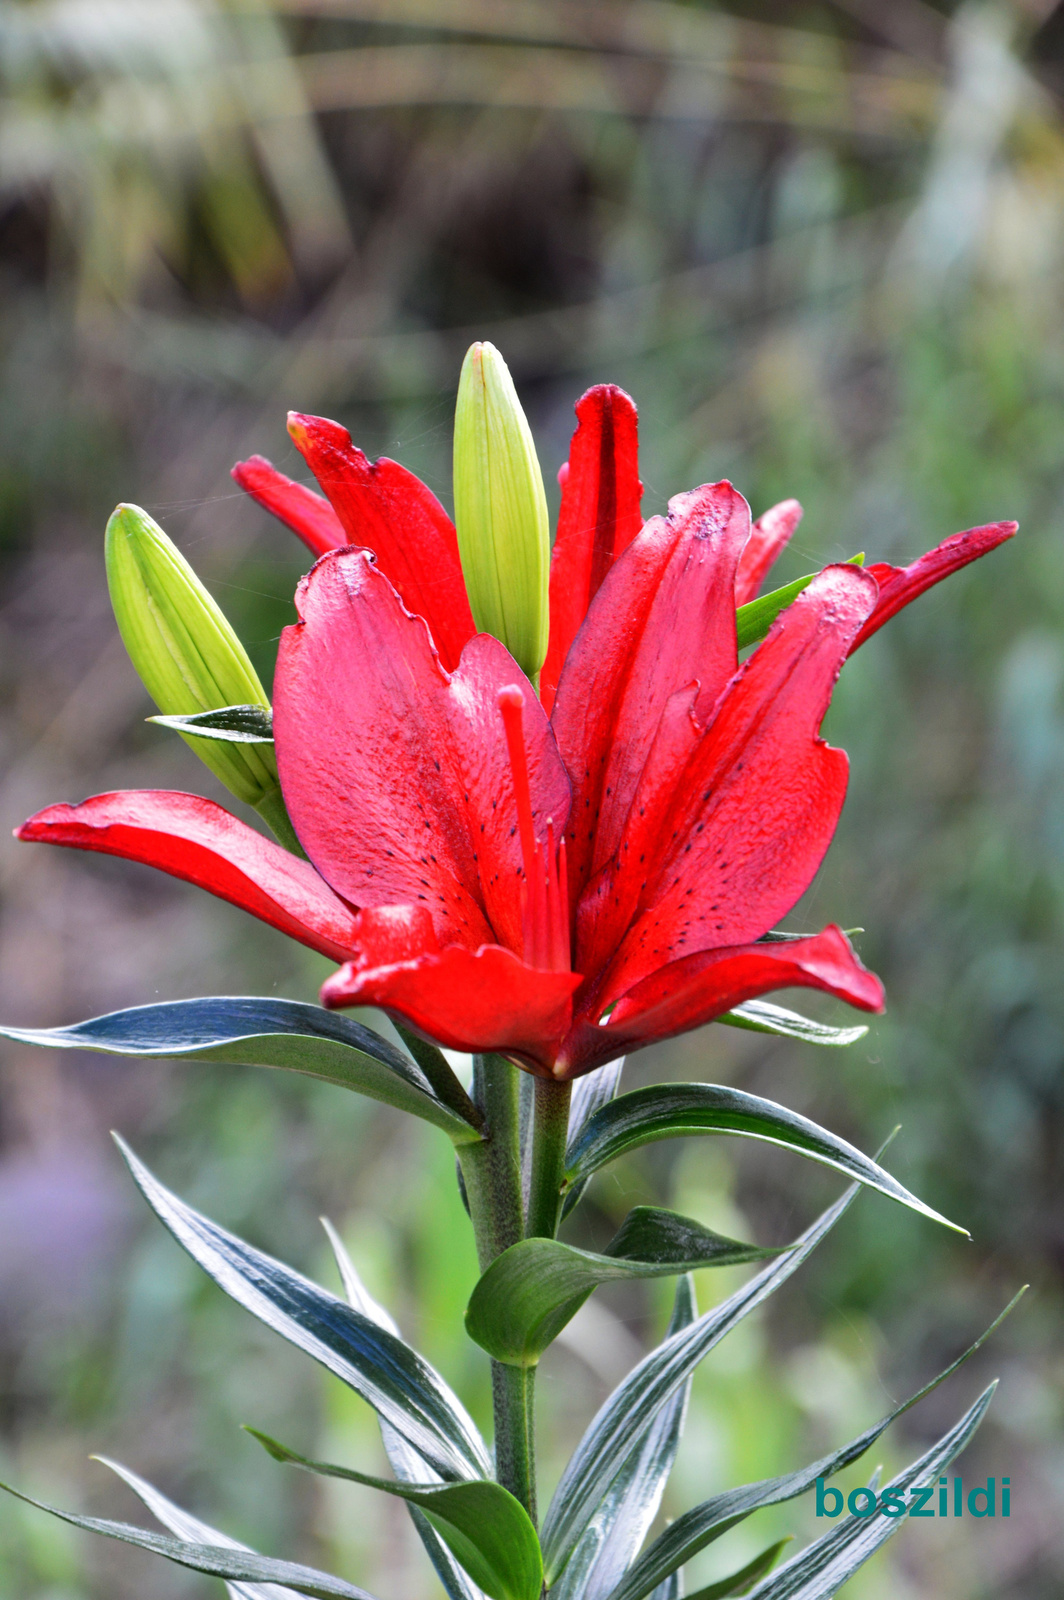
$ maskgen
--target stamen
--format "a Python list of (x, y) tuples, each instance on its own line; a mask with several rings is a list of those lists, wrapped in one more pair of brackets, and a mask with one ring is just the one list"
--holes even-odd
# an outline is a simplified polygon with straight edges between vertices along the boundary
[(567, 876), (564, 838), (556, 849), (553, 819), (547, 819), (545, 844), (536, 842), (527, 755), (523, 735), (523, 696), (519, 687), (511, 684), (498, 691), (497, 702), (504, 724), (514, 789), (524, 877), (519, 889), (525, 963), (543, 970), (565, 971), (570, 969), (569, 912)]
[(529, 777), (523, 734), (523, 695), (518, 685), (508, 685), (498, 692), (497, 701), (504, 725), (513, 779), (523, 862), (527, 881), (531, 883), (536, 850)]

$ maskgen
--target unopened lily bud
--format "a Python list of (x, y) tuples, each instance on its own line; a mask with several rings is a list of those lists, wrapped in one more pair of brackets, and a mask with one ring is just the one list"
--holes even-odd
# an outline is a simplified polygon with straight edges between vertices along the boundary
[(466, 355), (460, 379), (454, 428), (454, 486), (455, 518), (461, 561), (470, 604), (477, 627), (501, 640), (530, 678), (536, 678), (546, 654), (549, 627), (548, 596), (550, 549), (548, 514), (542, 476), (529, 426), (504, 360), (490, 343), (474, 343)]
[[(235, 705), (269, 706), (269, 699), (236, 633), (193, 569), (154, 520), (135, 505), (120, 505), (107, 522), (105, 556), (110, 596), (121, 636), (136, 670), (161, 713), (185, 716)], [(287, 846), (295, 843), (280, 793), (273, 745), (241, 743), (181, 734), (187, 744), (237, 798), (255, 807)]]

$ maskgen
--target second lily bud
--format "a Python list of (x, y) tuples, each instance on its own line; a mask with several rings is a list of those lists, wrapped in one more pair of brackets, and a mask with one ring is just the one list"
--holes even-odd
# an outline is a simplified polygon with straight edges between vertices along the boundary
[[(132, 662), (160, 712), (169, 715), (190, 715), (234, 705), (254, 705), (269, 709), (269, 699), (236, 633), (193, 569), (154, 520), (137, 506), (120, 504), (107, 523), (105, 557), (110, 596), (121, 635)], [(181, 733), (187, 744), (237, 798), (255, 807), (285, 846), (299, 849), (281, 797), (273, 746), (232, 742)]]
[(475, 343), (467, 353), (460, 378), (454, 428), (454, 488), (455, 518), (462, 568), (476, 626), (501, 640), (530, 678), (535, 679), (546, 655), (549, 625), (548, 597), (550, 549), (548, 514), (542, 476), (530, 430), (505, 361), (490, 343)]

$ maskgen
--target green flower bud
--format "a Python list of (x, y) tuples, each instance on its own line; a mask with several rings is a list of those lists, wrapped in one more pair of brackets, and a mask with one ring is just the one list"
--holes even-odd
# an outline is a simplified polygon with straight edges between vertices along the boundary
[(546, 654), (549, 624), (548, 599), (550, 548), (548, 515), (542, 476), (529, 426), (504, 360), (490, 343), (474, 343), (466, 355), (460, 379), (454, 428), (454, 501), (459, 550), (471, 609), (478, 628), (500, 638), (530, 678), (535, 681)]
[[(269, 706), (269, 700), (244, 648), (225, 616), (183, 556), (153, 519), (135, 505), (120, 505), (109, 519), (105, 540), (105, 559), (110, 595), (118, 626), (130, 658), (160, 712), (169, 715), (187, 715), (237, 705)], [(255, 807), (286, 846), (298, 848), (280, 793), (273, 745), (241, 743), (181, 734), (187, 744), (237, 798)]]

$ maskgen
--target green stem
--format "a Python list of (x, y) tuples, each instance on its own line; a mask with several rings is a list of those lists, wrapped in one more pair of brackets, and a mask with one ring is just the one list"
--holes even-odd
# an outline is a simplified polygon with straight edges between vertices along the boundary
[(492, 1360), (492, 1373), (495, 1426), (496, 1473), (498, 1480), (523, 1504), (534, 1525), (537, 1521), (534, 1388), (536, 1368), (512, 1366)]
[(467, 1194), (480, 1268), (482, 1273), (500, 1253), (523, 1237), (524, 1223), (519, 1134), (519, 1069), (497, 1054), (474, 1057), (473, 1099), (484, 1118), (484, 1138), (459, 1147), (458, 1155)]
[(537, 1076), (535, 1080), (535, 1104), (530, 1188), (526, 1236), (555, 1238), (560, 1217), (561, 1191), (568, 1130), (571, 1084)]
[[(525, 1224), (521, 1169), (519, 1101), (519, 1070), (499, 1055), (475, 1056), (473, 1098), (484, 1117), (484, 1139), (458, 1147), (458, 1156), (465, 1185), (481, 1272), (500, 1254), (524, 1236)], [(492, 1361), (496, 1467), (497, 1480), (515, 1496), (535, 1520), (534, 1414), (533, 1409), (534, 1373)]]

